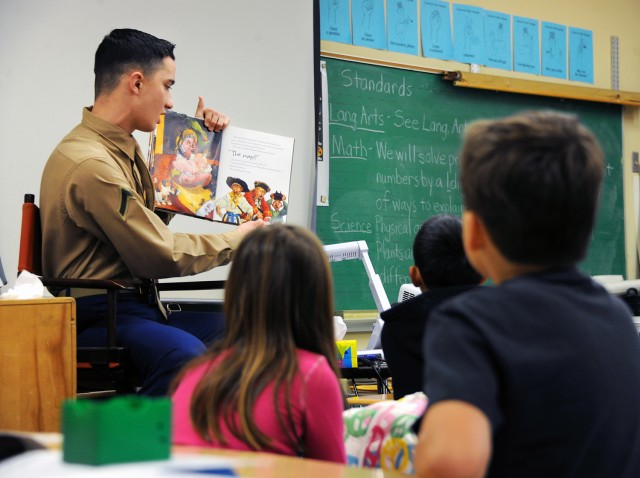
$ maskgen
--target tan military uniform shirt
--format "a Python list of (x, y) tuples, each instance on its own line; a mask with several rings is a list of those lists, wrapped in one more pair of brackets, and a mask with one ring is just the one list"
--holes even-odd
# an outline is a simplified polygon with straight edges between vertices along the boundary
[(154, 190), (149, 172), (145, 164), (136, 140), (122, 129), (97, 117), (85, 107), (81, 124), (76, 127), (59, 143), (46, 164), (41, 181), (40, 202), (43, 239), (43, 273), (52, 277), (111, 279), (149, 278), (154, 279), (195, 274), (229, 262), (241, 239), (241, 234), (234, 230), (223, 234), (188, 234), (172, 232), (153, 211)]

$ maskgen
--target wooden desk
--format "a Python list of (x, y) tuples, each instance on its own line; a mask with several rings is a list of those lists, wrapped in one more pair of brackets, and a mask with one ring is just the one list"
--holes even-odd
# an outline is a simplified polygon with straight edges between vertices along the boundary
[[(0, 475), (4, 478), (53, 475), (60, 476), (71, 473), (67, 476), (90, 476), (94, 473), (101, 476), (110, 476), (109, 469), (113, 466), (114, 473), (123, 478), (131, 476), (160, 477), (187, 476), (169, 465), (177, 460), (186, 461), (207, 469), (206, 462), (199, 462), (207, 457), (218, 460), (218, 465), (226, 462), (237, 477), (264, 478), (299, 478), (407, 478), (404, 474), (378, 469), (353, 467), (316, 460), (292, 457), (267, 453), (243, 452), (208, 448), (177, 446), (172, 449), (172, 461), (158, 461), (142, 463), (133, 463), (130, 468), (125, 464), (93, 466), (76, 464), (72, 465), (64, 464), (60, 458), (61, 435), (52, 433), (23, 434), (34, 439), (50, 449), (47, 456), (24, 458), (24, 462), (7, 470), (3, 470), (3, 462), (0, 462)], [(190, 476), (205, 475), (191, 471)]]
[(76, 397), (76, 324), (75, 301), (71, 298), (56, 298), (54, 299), (0, 300), (0, 429), (55, 432), (60, 431), (60, 406), (63, 399)]
[(347, 401), (350, 406), (364, 406), (369, 405), (380, 402), (387, 401), (392, 401), (394, 400), (392, 392), (388, 394), (369, 394), (357, 396), (348, 397)]
[(402, 478), (407, 476), (398, 472), (379, 469), (349, 466), (316, 460), (299, 458), (273, 454), (215, 450), (205, 450), (198, 448), (177, 447), (173, 456), (180, 456), (186, 453), (193, 453), (209, 455), (234, 457), (246, 462), (234, 469), (238, 477), (268, 477), (279, 478), (283, 477), (320, 478)]

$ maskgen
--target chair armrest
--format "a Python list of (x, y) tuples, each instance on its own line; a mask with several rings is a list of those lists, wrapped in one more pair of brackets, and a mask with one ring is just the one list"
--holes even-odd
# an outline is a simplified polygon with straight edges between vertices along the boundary
[[(142, 286), (150, 286), (149, 280), (132, 280), (128, 281), (103, 279), (80, 279), (39, 277), (45, 286), (64, 288), (79, 288), (94, 289), (135, 290)], [(221, 280), (217, 281), (174, 282), (157, 282), (157, 288), (160, 291), (208, 290), (224, 289), (226, 281)]]
[(43, 284), (48, 287), (65, 288), (105, 289), (108, 290), (137, 290), (140, 286), (149, 284), (149, 281), (127, 281), (113, 280), (91, 279), (52, 278), (46, 277), (40, 277)]

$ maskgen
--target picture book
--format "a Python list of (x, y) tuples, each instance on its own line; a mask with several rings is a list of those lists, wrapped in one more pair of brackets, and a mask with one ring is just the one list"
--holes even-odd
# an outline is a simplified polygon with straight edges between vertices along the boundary
[(155, 190), (155, 206), (159, 209), (214, 221), (236, 224), (260, 218), (270, 222), (286, 222), (289, 203), (289, 191), (294, 142), (293, 138), (238, 127), (231, 125), (218, 133), (210, 131), (204, 126), (203, 120), (170, 111), (163, 115), (151, 138), (148, 159)]

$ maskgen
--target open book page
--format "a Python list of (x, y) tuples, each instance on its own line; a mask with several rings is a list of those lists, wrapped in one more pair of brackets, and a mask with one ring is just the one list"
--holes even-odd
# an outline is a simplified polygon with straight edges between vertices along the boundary
[(286, 222), (294, 139), (287, 137), (231, 126), (220, 133), (209, 132), (201, 120), (180, 113), (166, 112), (151, 138), (149, 157), (149, 165), (155, 188), (155, 200), (156, 208), (200, 218), (236, 224), (259, 218), (275, 222)]
[(289, 192), (294, 142), (292, 138), (231, 126), (224, 130), (221, 146), (221, 155), (224, 159), (220, 161), (217, 198), (214, 204), (214, 219), (226, 222), (235, 222), (257, 217), (274, 222), (285, 222), (289, 203)]

